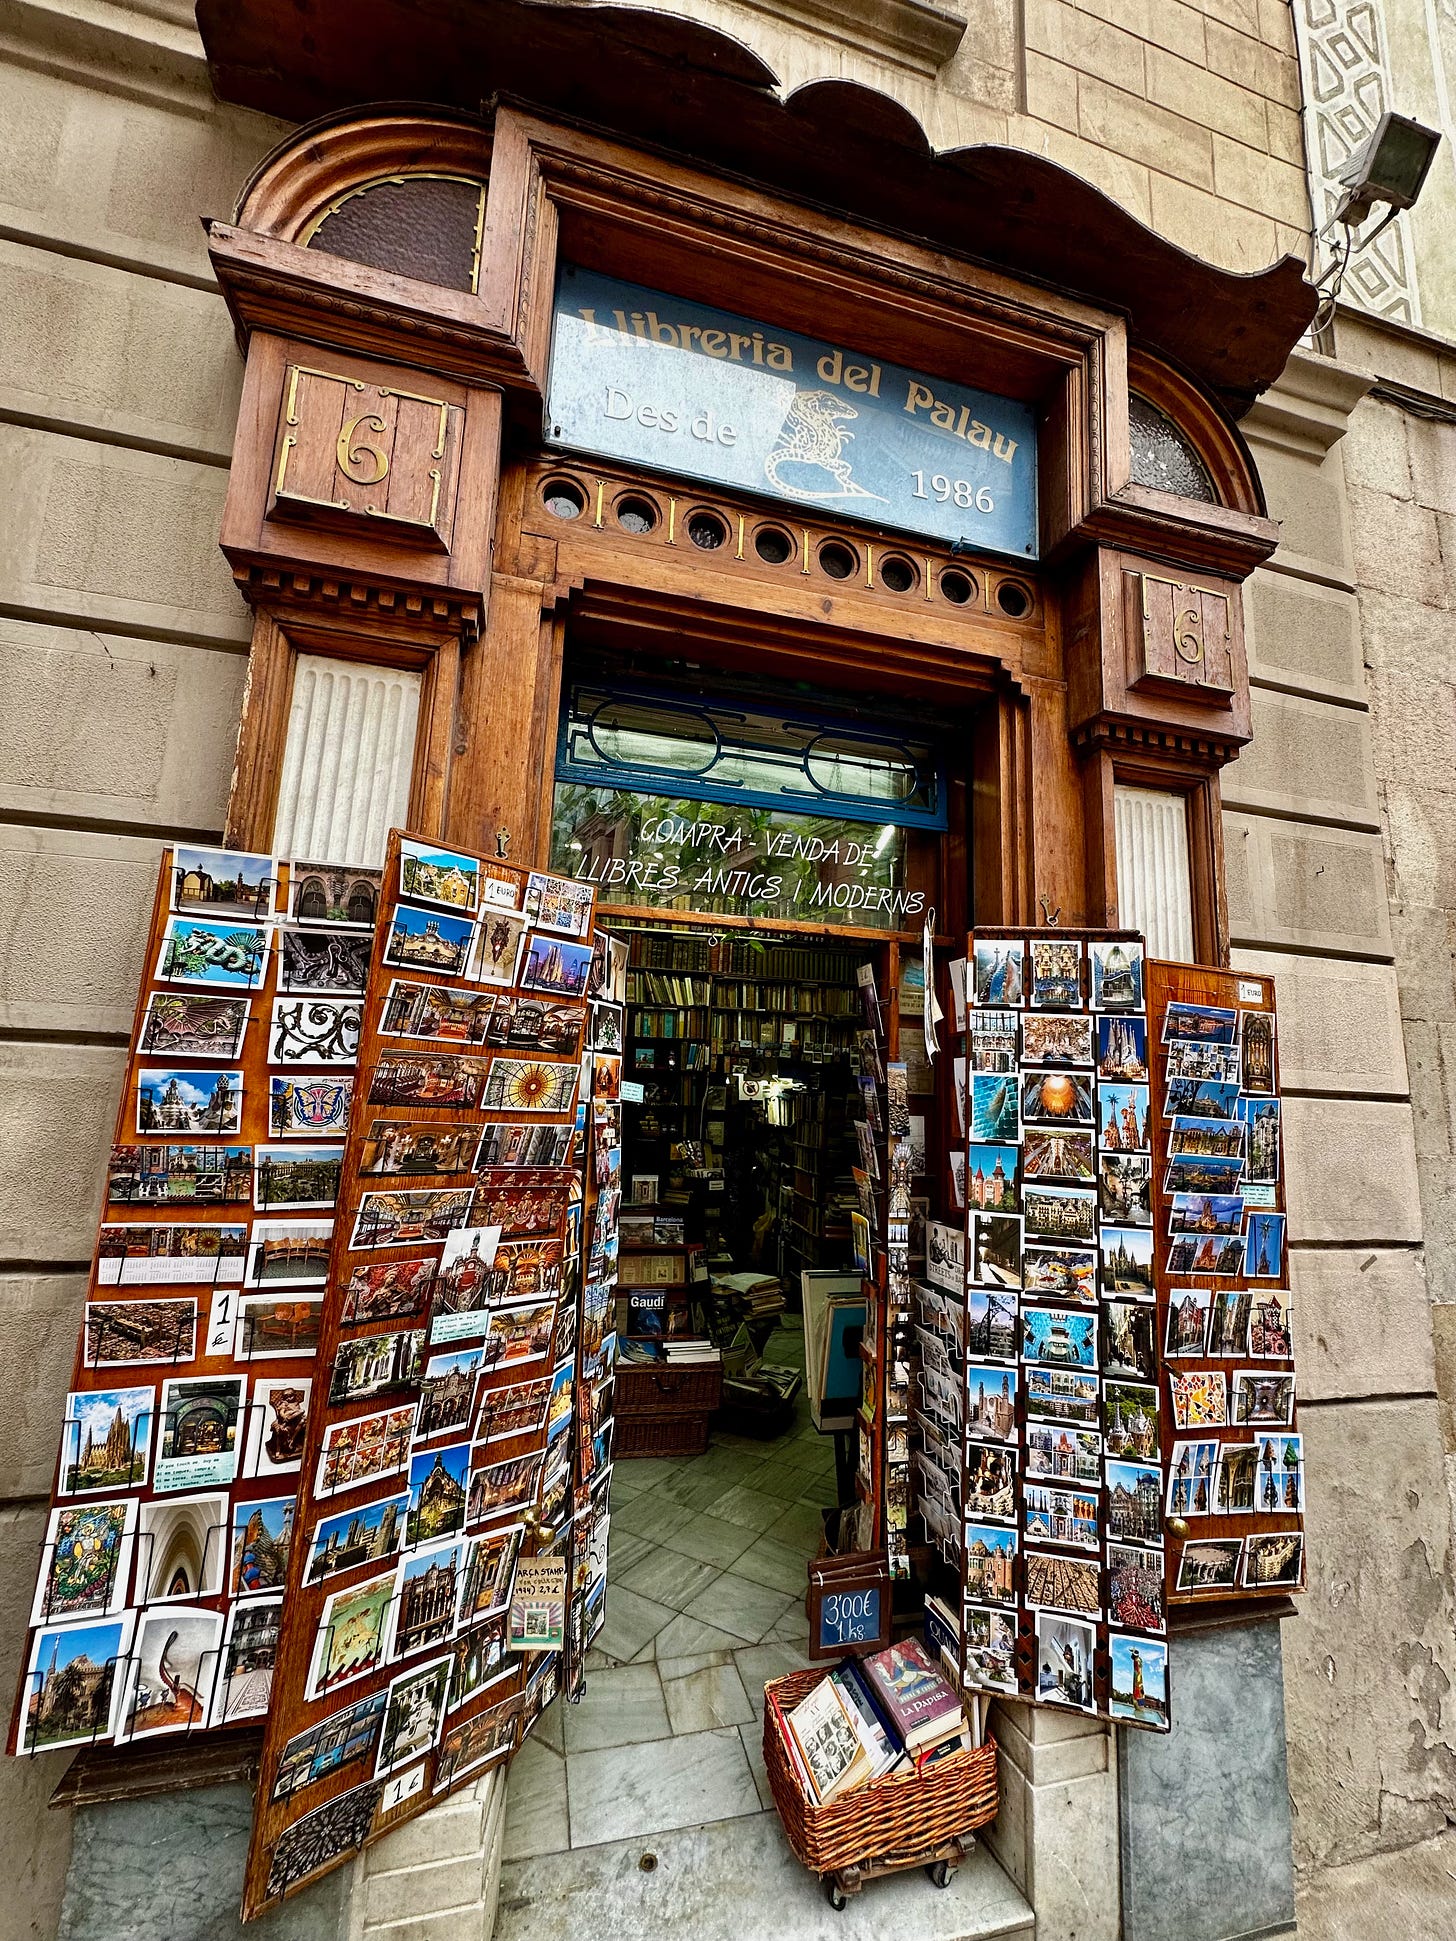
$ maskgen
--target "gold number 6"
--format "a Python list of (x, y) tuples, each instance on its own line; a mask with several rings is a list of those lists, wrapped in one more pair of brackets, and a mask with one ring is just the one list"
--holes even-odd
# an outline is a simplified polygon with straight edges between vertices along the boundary
[[(361, 425), (378, 437), (387, 431), (383, 419), (375, 413), (363, 413), (346, 422), (336, 442), (336, 462), (339, 470), (355, 482), (365, 485), (378, 484), (389, 473), (389, 459), (383, 451), (363, 441), (352, 443)], [(373, 469), (367, 475), (350, 469), (373, 461)]]

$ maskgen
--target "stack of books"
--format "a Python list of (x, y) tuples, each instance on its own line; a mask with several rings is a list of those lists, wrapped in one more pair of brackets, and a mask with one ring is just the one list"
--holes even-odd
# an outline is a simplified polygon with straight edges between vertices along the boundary
[(934, 1760), (973, 1744), (973, 1732), (955, 1688), (944, 1678), (921, 1642), (911, 1638), (862, 1659), (848, 1658), (785, 1717), (785, 1740), (789, 1755), (810, 1797), (824, 1805), (884, 1776), (921, 1769)]
[(722, 1358), (720, 1350), (707, 1338), (684, 1337), (679, 1339), (670, 1339), (665, 1344), (665, 1359), (671, 1364), (719, 1364)]

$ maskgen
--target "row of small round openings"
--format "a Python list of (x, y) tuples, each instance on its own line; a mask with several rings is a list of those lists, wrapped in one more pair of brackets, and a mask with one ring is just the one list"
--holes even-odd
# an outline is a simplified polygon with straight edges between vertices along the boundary
[(1003, 613), (1014, 620), (1028, 616), (1032, 606), (1032, 598), (1027, 589), (1018, 582), (1008, 580), (1002, 582), (996, 589), (997, 604)]
[(958, 606), (967, 604), (976, 596), (976, 585), (971, 576), (957, 568), (945, 568), (939, 574), (937, 583), (940, 592), (945, 599)]
[(728, 538), (728, 529), (724, 521), (714, 512), (701, 510), (690, 514), (685, 529), (692, 544), (700, 550), (711, 551), (721, 548)]
[(574, 481), (563, 478), (548, 480), (543, 489), (543, 499), (546, 509), (554, 516), (564, 521), (577, 519), (586, 508), (586, 495)]
[(754, 537), (754, 548), (759, 558), (769, 565), (782, 565), (793, 556), (795, 549), (793, 540), (784, 529), (774, 526), (764, 526), (757, 530)]
[(818, 552), (818, 561), (822, 571), (831, 579), (844, 580), (856, 574), (859, 564), (858, 558), (852, 548), (840, 541), (830, 540), (821, 545)]
[(909, 559), (897, 554), (889, 554), (882, 558), (879, 565), (879, 578), (882, 585), (891, 593), (905, 593), (914, 589), (918, 580), (917, 571)]
[(629, 493), (616, 502), (615, 511), (618, 524), (625, 531), (635, 536), (644, 536), (652, 532), (658, 523), (658, 515), (655, 506), (644, 497)]

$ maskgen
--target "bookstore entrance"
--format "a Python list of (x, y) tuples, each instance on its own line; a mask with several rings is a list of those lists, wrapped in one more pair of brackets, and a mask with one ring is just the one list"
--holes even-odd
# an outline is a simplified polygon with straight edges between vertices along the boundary
[[(508, 1799), (507, 1859), (642, 1840), (680, 1828), (718, 1828), (774, 1812), (762, 1755), (764, 1685), (807, 1663), (806, 1581), (816, 1555), (870, 1550), (883, 1541), (862, 1419), (877, 1422), (875, 1357), (865, 1345), (868, 1221), (880, 1183), (887, 1027), (905, 1009), (921, 1039), (921, 928), (936, 904), (949, 796), (942, 748), (877, 697), (871, 729), (854, 703), (765, 684), (699, 686), (671, 667), (634, 680), (609, 663), (568, 663), (555, 772), (552, 863), (598, 885), (600, 920), (625, 955), (619, 1099), (591, 1102), (608, 1120), (599, 1143), (621, 1148), (613, 1494), (605, 1623), (592, 1644), (584, 1701), (555, 1707), (557, 1743), (522, 1748)], [(914, 1246), (923, 1246), (925, 1125), (934, 1105), (923, 1045), (909, 1066), (922, 1175), (913, 1181)]]

